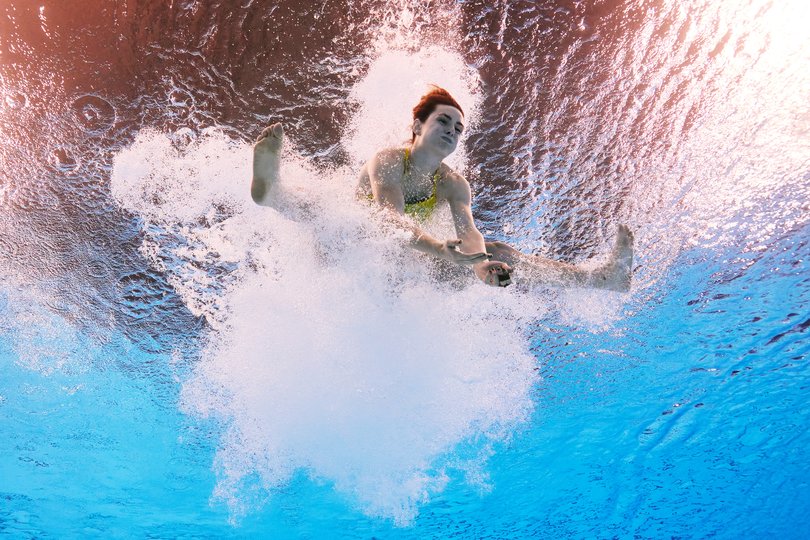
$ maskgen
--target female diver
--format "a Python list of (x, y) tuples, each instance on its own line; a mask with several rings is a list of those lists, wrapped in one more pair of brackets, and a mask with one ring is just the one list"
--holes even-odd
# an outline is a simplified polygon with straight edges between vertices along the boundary
[[(581, 286), (623, 291), (629, 290), (633, 253), (633, 237), (627, 226), (619, 225), (617, 239), (608, 262), (599, 268), (590, 270), (573, 265), (522, 253), (503, 242), (486, 242), (475, 225), (471, 210), (471, 189), (466, 179), (443, 162), (456, 148), (464, 129), (462, 109), (452, 96), (443, 88), (433, 87), (413, 109), (412, 140), (408, 147), (383, 149), (362, 166), (357, 190), (360, 197), (368, 197), (390, 211), (392, 220), (412, 233), (410, 245), (417, 250), (457, 264), (471, 266), (476, 276), (491, 286), (508, 286), (513, 268), (517, 268), (522, 276), (531, 282), (560, 286)], [(270, 189), (279, 179), (280, 153), (283, 136), (283, 127), (277, 123), (263, 129), (254, 147), (253, 177), (250, 194), (257, 204), (271, 206)], [(436, 205), (444, 202), (448, 203), (458, 238), (444, 241), (434, 238), (419, 227), (429, 216)]]

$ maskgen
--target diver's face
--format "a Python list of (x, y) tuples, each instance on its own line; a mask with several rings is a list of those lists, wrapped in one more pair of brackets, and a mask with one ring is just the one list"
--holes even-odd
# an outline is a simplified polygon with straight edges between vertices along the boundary
[(437, 105), (435, 110), (429, 116), (424, 123), (416, 119), (414, 128), (418, 129), (417, 134), (424, 142), (440, 150), (448, 155), (456, 149), (459, 139), (464, 130), (463, 117), (459, 110), (449, 105)]

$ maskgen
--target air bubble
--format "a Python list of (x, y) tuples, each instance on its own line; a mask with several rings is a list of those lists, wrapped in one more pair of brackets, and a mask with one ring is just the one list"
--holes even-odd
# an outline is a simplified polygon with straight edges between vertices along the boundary
[(8, 107), (12, 109), (17, 110), (21, 109), (27, 106), (28, 102), (28, 98), (25, 94), (17, 92), (13, 92), (5, 97), (5, 102)]
[(112, 273), (112, 271), (109, 265), (106, 261), (100, 260), (94, 260), (89, 262), (87, 266), (87, 273), (90, 277), (98, 279), (104, 279), (109, 278)]
[(187, 92), (179, 89), (173, 89), (169, 94), (169, 102), (171, 106), (176, 107), (181, 107), (190, 108), (194, 104), (194, 100), (192, 96)]
[(107, 235), (96, 230), (96, 228), (91, 224), (86, 224), (82, 228), (83, 232), (88, 232), (88, 236), (83, 239), (92, 250), (102, 252), (107, 252), (112, 248), (113, 244), (112, 240)]
[(95, 95), (85, 95), (77, 98), (73, 103), (73, 109), (77, 120), (82, 129), (90, 133), (101, 133), (107, 130), (114, 124), (116, 116), (115, 108), (105, 99)]

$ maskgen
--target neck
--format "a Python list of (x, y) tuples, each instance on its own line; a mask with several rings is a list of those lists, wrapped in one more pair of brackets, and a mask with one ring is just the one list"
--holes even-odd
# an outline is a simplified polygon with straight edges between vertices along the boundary
[(418, 139), (411, 144), (410, 155), (411, 166), (422, 172), (431, 173), (440, 167), (442, 161), (446, 156), (424, 145), (422, 145)]

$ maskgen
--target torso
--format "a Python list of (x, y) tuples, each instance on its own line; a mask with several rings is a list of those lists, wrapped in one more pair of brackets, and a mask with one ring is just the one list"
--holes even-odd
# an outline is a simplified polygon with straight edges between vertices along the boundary
[[(443, 163), (431, 175), (415, 174), (410, 169), (408, 158), (408, 148), (400, 148), (382, 152), (380, 153), (391, 152), (387, 159), (391, 164), (386, 172), (392, 176), (390, 180), (397, 182), (401, 188), (405, 204), (404, 213), (419, 219), (427, 219), (432, 212), (437, 202), (447, 199), (448, 180), (454, 173), (448, 166)], [(368, 162), (362, 168), (357, 191), (359, 196), (363, 198), (371, 198), (372, 193), (368, 168)]]

